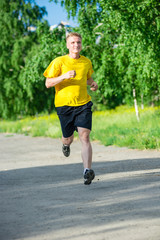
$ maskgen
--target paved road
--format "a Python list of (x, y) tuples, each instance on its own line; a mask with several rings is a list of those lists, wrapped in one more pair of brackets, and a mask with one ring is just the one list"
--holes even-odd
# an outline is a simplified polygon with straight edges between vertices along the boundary
[(96, 173), (96, 177), (92, 184), (88, 186), (83, 185), (82, 170), (83, 172), (80, 154), (81, 146), (79, 141), (75, 140), (72, 146), (70, 158), (65, 158), (61, 152), (61, 140), (46, 138), (34, 138), (27, 136), (11, 134), (0, 134), (0, 240), (99, 240), (160, 240), (160, 151), (146, 151), (130, 150), (126, 148), (110, 147), (105, 147), (97, 143), (93, 143), (94, 160), (93, 167)]

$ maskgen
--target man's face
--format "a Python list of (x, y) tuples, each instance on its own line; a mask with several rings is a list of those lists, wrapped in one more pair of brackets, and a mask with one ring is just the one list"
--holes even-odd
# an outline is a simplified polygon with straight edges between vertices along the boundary
[(74, 54), (80, 53), (81, 49), (82, 49), (82, 45), (81, 38), (80, 38), (76, 36), (71, 36), (73, 37), (69, 37), (67, 40), (67, 48), (69, 49), (69, 53), (76, 53)]

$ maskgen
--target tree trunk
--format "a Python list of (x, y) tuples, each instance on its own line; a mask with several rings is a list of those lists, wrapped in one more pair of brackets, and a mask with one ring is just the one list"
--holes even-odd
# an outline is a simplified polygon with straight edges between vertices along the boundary
[(134, 103), (135, 110), (138, 123), (140, 121), (139, 114), (139, 112), (136, 98), (136, 91), (137, 90), (133, 89), (133, 93)]
[(143, 92), (141, 95), (141, 108), (143, 111), (144, 107), (143, 96)]

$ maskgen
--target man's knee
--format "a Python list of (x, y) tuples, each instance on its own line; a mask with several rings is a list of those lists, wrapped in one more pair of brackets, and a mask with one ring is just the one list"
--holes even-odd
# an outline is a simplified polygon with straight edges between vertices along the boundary
[(90, 141), (90, 130), (88, 129), (81, 129), (77, 132), (79, 133), (80, 140), (86, 142), (86, 143)]

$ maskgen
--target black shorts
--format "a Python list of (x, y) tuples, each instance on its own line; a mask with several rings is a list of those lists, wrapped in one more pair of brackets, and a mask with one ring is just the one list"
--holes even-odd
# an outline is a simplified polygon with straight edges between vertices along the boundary
[(62, 132), (64, 137), (66, 138), (72, 136), (75, 130), (77, 131), (77, 127), (80, 127), (85, 128), (91, 130), (92, 126), (92, 113), (91, 108), (93, 104), (91, 101), (86, 104), (81, 106), (74, 107), (68, 106), (58, 107), (56, 108), (58, 117), (59, 117), (61, 125)]

